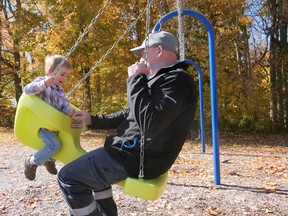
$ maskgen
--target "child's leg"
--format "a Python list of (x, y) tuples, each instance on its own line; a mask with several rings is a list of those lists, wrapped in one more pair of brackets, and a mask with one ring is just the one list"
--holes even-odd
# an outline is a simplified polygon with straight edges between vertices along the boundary
[[(61, 147), (61, 144), (58, 137), (57, 133), (55, 132), (43, 129), (40, 129), (39, 134), (41, 138), (45, 144), (46, 145), (33, 155), (33, 160), (38, 166), (41, 165), (42, 165), (47, 161), (51, 159), (51, 157), (59, 151)], [(55, 160), (51, 160), (54, 161), (55, 163)]]
[(43, 165), (47, 168), (46, 169), (49, 173), (53, 175), (57, 175), (58, 172), (56, 168), (55, 161), (51, 161), (50, 160), (46, 161)]
[(30, 157), (29, 157), (25, 159), (24, 164), (24, 174), (27, 179), (32, 181), (33, 180), (35, 179), (36, 175), (36, 170), (38, 166), (35, 164), (31, 163), (30, 159), (32, 158)]
[(48, 172), (55, 175), (57, 174), (57, 170), (55, 166), (55, 160), (51, 158), (52, 156), (58, 152), (61, 146), (57, 133), (44, 129), (40, 129), (39, 134), (41, 138), (45, 144), (46, 145), (32, 156), (33, 157), (26, 158), (24, 163), (25, 167), (24, 174), (26, 178), (30, 180), (34, 180), (36, 176), (36, 172), (37, 166), (43, 165), (44, 164)]

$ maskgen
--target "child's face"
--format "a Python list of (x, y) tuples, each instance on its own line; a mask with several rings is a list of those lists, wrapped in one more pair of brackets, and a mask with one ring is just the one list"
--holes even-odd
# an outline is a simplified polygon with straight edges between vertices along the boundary
[(54, 77), (54, 84), (58, 85), (56, 86), (60, 86), (62, 85), (67, 81), (68, 77), (72, 70), (66, 67), (61, 67)]

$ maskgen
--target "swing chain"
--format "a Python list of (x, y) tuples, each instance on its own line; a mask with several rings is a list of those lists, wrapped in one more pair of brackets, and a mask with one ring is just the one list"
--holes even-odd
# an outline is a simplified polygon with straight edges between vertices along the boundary
[(143, 134), (141, 132), (141, 136), (140, 151), (140, 160), (139, 169), (139, 173), (138, 177), (139, 179), (143, 179), (144, 177), (144, 139), (145, 139)]
[(147, 4), (146, 17), (146, 31), (145, 44), (144, 55), (145, 65), (147, 68), (148, 49), (149, 45), (149, 41), (150, 25), (150, 9), (151, 3), (150, 1), (152, 0), (147, 0)]
[(112, 0), (107, 0), (107, 1), (103, 7), (101, 8), (100, 9), (95, 17), (91, 20), (90, 24), (86, 27), (84, 31), (78, 38), (75, 43), (70, 49), (69, 51), (64, 58), (56, 68), (52, 74), (51, 75), (51, 76), (55, 76), (56, 74), (60, 69), (64, 63), (73, 52), (90, 30), (94, 24), (95, 24), (99, 17), (103, 13), (105, 9)]
[(177, 4), (178, 18), (178, 30), (179, 44), (179, 48), (180, 60), (185, 60), (185, 40), (183, 30), (183, 19), (182, 21), (183, 13), (183, 7), (182, 0), (177, 0)]
[[(132, 30), (132, 29), (136, 24), (139, 19), (142, 18), (147, 9), (147, 6), (139, 15), (130, 25), (126, 30), (121, 36), (119, 36), (118, 40), (113, 43), (113, 44), (99, 60), (94, 65), (85, 75), (75, 86), (70, 93), (68, 93), (66, 98), (68, 98), (77, 90), (84, 80), (86, 80), (91, 74), (102, 62), (107, 56), (107, 55), (111, 53), (112, 51), (125, 36), (126, 34)], [(151, 0), (151, 2), (154, 2), (156, 0)]]
[[(163, 0), (160, 0), (159, 8), (159, 12), (160, 18), (161, 19), (164, 14), (164, 4)], [(162, 22), (160, 22), (159, 32), (160, 30), (161, 32), (162, 26)]]
[[(151, 3), (154, 1), (148, 0), (147, 1), (146, 18), (146, 32), (145, 47), (144, 52), (145, 66), (147, 67), (148, 49), (149, 45), (149, 41), (150, 23), (150, 11)], [(144, 138), (145, 140), (143, 133), (141, 133), (140, 153), (140, 157), (139, 172), (138, 178), (141, 179), (145, 178), (144, 177)]]

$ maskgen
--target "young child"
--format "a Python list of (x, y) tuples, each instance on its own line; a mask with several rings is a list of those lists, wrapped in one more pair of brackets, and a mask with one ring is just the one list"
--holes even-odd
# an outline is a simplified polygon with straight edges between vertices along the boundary
[[(45, 62), (45, 76), (38, 77), (32, 82), (25, 86), (24, 93), (28, 95), (36, 95), (60, 111), (71, 117), (74, 114), (75, 110), (71, 108), (65, 97), (64, 91), (60, 86), (67, 81), (68, 77), (72, 70), (72, 67), (68, 60), (66, 60), (63, 56), (59, 55), (54, 55), (46, 57)], [(57, 174), (57, 170), (55, 166), (55, 160), (50, 158), (60, 150), (61, 144), (58, 137), (58, 132), (49, 130), (45, 128), (41, 128), (39, 131), (39, 135), (45, 144), (46, 145), (32, 156), (25, 159), (25, 168), (24, 173), (26, 178), (30, 180), (34, 180), (36, 176), (36, 170), (39, 165), (44, 165), (49, 173), (55, 175)], [(61, 66), (58, 72), (53, 77), (52, 75), (54, 71), (57, 67), (64, 59), (65, 61)]]

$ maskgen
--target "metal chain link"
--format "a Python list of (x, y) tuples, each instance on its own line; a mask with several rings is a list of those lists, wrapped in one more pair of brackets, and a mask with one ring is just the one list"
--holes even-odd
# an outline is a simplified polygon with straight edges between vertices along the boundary
[(70, 49), (69, 51), (64, 58), (56, 68), (52, 74), (50, 75), (53, 76), (60, 70), (60, 69), (64, 63), (68, 58), (74, 51), (76, 48), (87, 34), (94, 24), (95, 24), (99, 17), (103, 13), (105, 9), (112, 0), (107, 0), (106, 4), (101, 8), (99, 10), (96, 16), (91, 20), (90, 24), (86, 27), (84, 31), (78, 38), (75, 43)]
[[(151, 0), (147, 0), (146, 19), (146, 32), (145, 47), (144, 52), (145, 66), (147, 67), (148, 49), (149, 45), (149, 41), (150, 25), (150, 9), (152, 1)], [(139, 179), (143, 179), (144, 177), (144, 140), (145, 138), (142, 132), (141, 135), (140, 152), (139, 175), (138, 176)]]
[(148, 50), (149, 45), (149, 41), (150, 25), (150, 9), (151, 3), (150, 1), (152, 0), (147, 0), (147, 4), (146, 17), (146, 24), (145, 45), (144, 54), (145, 66), (147, 67)]
[[(126, 30), (118, 39), (118, 40), (113, 43), (113, 44), (99, 60), (99, 61), (94, 64), (94, 65), (85, 75), (75, 86), (69, 94), (67, 94), (67, 98), (68, 98), (77, 90), (84, 80), (86, 80), (91, 74), (102, 62), (107, 56), (107, 55), (111, 53), (112, 51), (125, 36), (135, 25), (140, 18), (142, 18), (142, 17), (146, 11), (148, 7), (146, 7), (139, 15), (130, 25)], [(156, 1), (154, 0), (150, 1), (152, 2)]]
[[(159, 8), (160, 6), (159, 10), (160, 20), (164, 14), (164, 1), (162, 0), (160, 0), (160, 3)], [(160, 30), (161, 32), (162, 26), (162, 22), (160, 22), (159, 32)]]
[(164, 14), (164, 1), (162, 0), (160, 0), (160, 10), (159, 8), (160, 19)]
[(139, 171), (138, 178), (141, 179), (145, 178), (144, 177), (144, 139), (145, 139), (143, 134), (141, 132), (141, 136), (140, 151), (140, 156)]
[(177, 4), (178, 18), (178, 32), (179, 48), (180, 60), (185, 60), (185, 40), (183, 30), (183, 19), (182, 21), (183, 13), (183, 7), (182, 0), (177, 0)]

